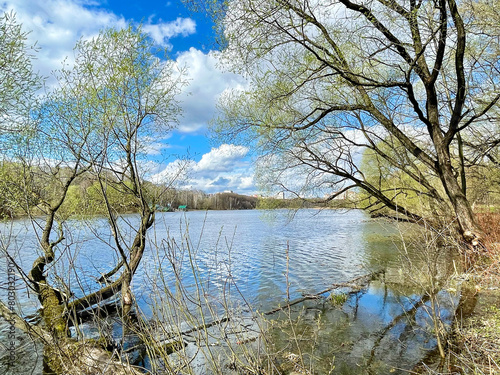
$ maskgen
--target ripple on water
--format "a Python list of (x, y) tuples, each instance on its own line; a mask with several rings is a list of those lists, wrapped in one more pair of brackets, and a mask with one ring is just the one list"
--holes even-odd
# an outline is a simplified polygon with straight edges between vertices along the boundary
[[(174, 263), (186, 289), (194, 291), (196, 284), (189, 256), (194, 262), (196, 276), (204, 283), (208, 295), (218, 299), (230, 292), (235, 301), (240, 301), (239, 292), (255, 307), (262, 311), (283, 301), (286, 297), (288, 276), (290, 298), (294, 299), (304, 294), (313, 294), (326, 288), (333, 283), (344, 282), (398, 260), (391, 237), (398, 232), (394, 226), (371, 220), (361, 211), (305, 210), (297, 212), (292, 220), (285, 211), (276, 211), (271, 217), (261, 211), (221, 211), (174, 213), (159, 213), (155, 224), (154, 243), (150, 244), (133, 282), (134, 291), (144, 311), (151, 315), (151, 294), (160, 290), (174, 287), (175, 279), (172, 269)], [(105, 219), (95, 219), (88, 222), (72, 221), (67, 224), (70, 229), (65, 252), (59, 261), (58, 268), (62, 275), (70, 275), (70, 285), (76, 296), (82, 295), (81, 284), (87, 291), (98, 289), (94, 276), (108, 271), (119, 257), (110, 246), (113, 242)], [(0, 223), (0, 235), (5, 236), (11, 231), (15, 240), (9, 248), (26, 271), (36, 258), (36, 239), (26, 221), (18, 221), (10, 228)], [(411, 303), (410, 299), (398, 299), (386, 309), (358, 308), (362, 306), (378, 306), (379, 292), (374, 290), (357, 299), (357, 320), (367, 325), (383, 324), (395, 314), (399, 314), (403, 305)], [(18, 301), (24, 312), (31, 313), (37, 309), (24, 290), (19, 290)], [(133, 236), (132, 228), (138, 219), (136, 215), (127, 215), (121, 223), (128, 238)], [(76, 272), (69, 270), (69, 264), (76, 264)], [(0, 261), (0, 272), (4, 271), (5, 261)], [(167, 247), (174, 240), (178, 247)], [(5, 297), (5, 290), (0, 290), (0, 298)], [(165, 280), (159, 278), (160, 266)], [(238, 289), (229, 286), (234, 282)], [(346, 307), (355, 302), (349, 300)], [(190, 246), (185, 245), (187, 236)]]

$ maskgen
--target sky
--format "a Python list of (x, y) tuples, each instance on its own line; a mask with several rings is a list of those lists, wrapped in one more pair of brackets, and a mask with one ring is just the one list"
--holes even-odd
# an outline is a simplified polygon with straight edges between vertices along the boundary
[(53, 70), (61, 68), (63, 60), (71, 62), (74, 55), (73, 49), (78, 39), (94, 37), (101, 30), (107, 27), (124, 28), (130, 23), (143, 25), (143, 30), (147, 32), (157, 44), (167, 49), (170, 57), (182, 66), (186, 66), (189, 84), (179, 96), (183, 113), (178, 128), (152, 144), (147, 155), (151, 178), (157, 182), (175, 166), (176, 159), (188, 156), (192, 161), (188, 180), (182, 187), (212, 193), (230, 190), (242, 194), (253, 194), (257, 192), (253, 175), (253, 167), (250, 157), (250, 151), (247, 147), (230, 144), (220, 144), (209, 131), (208, 124), (215, 114), (218, 97), (226, 90), (245, 86), (243, 77), (218, 69), (217, 50), (211, 20), (204, 15), (191, 12), (178, 0), (10, 0), (0, 1), (0, 9), (5, 12), (14, 11), (18, 22), (22, 24), (23, 31), (29, 31), (28, 44), (36, 43), (40, 50), (34, 63), (36, 71), (48, 78)]

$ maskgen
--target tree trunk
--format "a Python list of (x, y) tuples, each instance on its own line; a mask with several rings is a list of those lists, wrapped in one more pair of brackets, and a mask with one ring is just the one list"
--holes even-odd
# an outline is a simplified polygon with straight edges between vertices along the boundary
[(474, 248), (478, 246), (483, 236), (482, 230), (476, 219), (471, 206), (464, 193), (453, 172), (449, 151), (449, 149), (440, 143), (435, 143), (438, 159), (437, 171), (447, 195), (454, 210), (460, 233), (466, 243)]
[[(46, 255), (38, 258), (34, 263), (31, 271), (29, 274), (29, 278), (37, 294), (37, 296), (43, 308), (41, 313), (45, 324), (49, 332), (50, 332), (57, 338), (68, 337), (68, 328), (65, 310), (65, 306), (63, 302), (63, 297), (60, 292), (50, 286), (47, 282), (44, 272), (45, 267), (47, 264), (52, 262), (52, 255)], [(52, 254), (50, 248), (44, 252), (47, 254)]]
[(45, 323), (49, 331), (57, 338), (63, 338), (69, 336), (68, 329), (67, 318), (65, 312), (65, 307), (61, 299), (56, 290), (51, 287), (44, 282), (42, 282), (39, 289), (39, 299), (43, 306), (42, 315)]
[(9, 308), (0, 301), (0, 315), (16, 327), (32, 337), (34, 339), (41, 340), (44, 345), (44, 362), (50, 369), (51, 373), (70, 375), (92, 375), (96, 374), (111, 375), (138, 375), (142, 373), (133, 366), (118, 360), (113, 359), (111, 354), (102, 348), (93, 340), (79, 341), (68, 338), (54, 338), (54, 336), (40, 327), (31, 325), (18, 315), (11, 312)]

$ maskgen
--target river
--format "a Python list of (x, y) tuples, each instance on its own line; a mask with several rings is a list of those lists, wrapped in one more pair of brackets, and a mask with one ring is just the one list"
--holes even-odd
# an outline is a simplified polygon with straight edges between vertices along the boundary
[[(420, 309), (416, 308), (423, 293), (417, 282), (406, 284), (402, 259), (418, 267), (425, 262), (421, 252), (402, 246), (401, 238), (413, 230), (410, 225), (372, 219), (360, 210), (308, 210), (293, 212), (284, 210), (266, 211), (225, 211), (158, 213), (156, 223), (149, 233), (149, 245), (133, 283), (133, 290), (144, 319), (166, 318), (164, 290), (177, 291), (167, 294), (172, 301), (182, 295), (197, 296), (214, 305), (209, 314), (218, 315), (226, 308), (267, 312), (286, 301), (317, 293), (336, 283), (344, 283), (360, 276), (383, 270), (386, 278), (376, 280), (360, 290), (343, 290), (342, 301), (334, 306), (326, 300), (307, 301), (288, 313), (285, 320), (296, 323), (295, 328), (312, 335), (301, 350), (309, 351), (317, 373), (357, 374), (366, 371), (374, 374), (399, 373), (409, 369), (435, 347), (436, 342), (429, 330), (428, 306), (424, 303)], [(61, 252), (56, 266), (57, 272), (76, 296), (98, 288), (95, 277), (112, 269), (119, 255), (112, 249), (112, 239), (106, 219), (70, 220), (66, 225), (66, 239), (60, 246)], [(1, 246), (11, 253), (24, 270), (28, 270), (36, 256), (36, 239), (30, 221), (19, 220), (0, 225)], [(14, 373), (27, 373), (24, 367), (40, 369), (40, 356), (32, 353), (27, 340), (19, 334), (17, 369), (9, 368)], [(38, 303), (19, 280), (17, 284), (17, 306), (24, 316), (36, 315)], [(441, 291), (439, 314), (446, 325), (450, 322), (456, 298)], [(288, 345), (291, 326), (268, 330), (274, 345)], [(125, 238), (132, 236), (138, 216), (126, 215), (120, 223)], [(7, 283), (6, 260), (4, 255), (0, 264), (0, 297), (5, 300)], [(1, 321), (0, 326), (0, 339), (5, 342), (8, 325)], [(0, 350), (0, 367), (7, 365), (7, 355)], [(411, 308), (415, 310), (410, 322), (401, 319)], [(293, 347), (280, 351), (294, 356)], [(440, 259), (444, 263), (450, 265), (449, 259)], [(185, 309), (194, 306), (188, 302)], [(284, 319), (275, 315), (274, 320)]]

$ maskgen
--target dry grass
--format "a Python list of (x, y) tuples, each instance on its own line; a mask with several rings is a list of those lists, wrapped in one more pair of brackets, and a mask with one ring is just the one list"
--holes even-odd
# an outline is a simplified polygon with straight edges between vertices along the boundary
[(491, 243), (495, 243), (498, 245), (500, 242), (500, 213), (495, 213), (491, 212), (489, 213), (479, 213), (476, 215), (479, 222), (485, 233), (486, 237), (485, 239)]
[(477, 262), (470, 273), (470, 298), (475, 300), (472, 311), (463, 317), (457, 316), (454, 334), (449, 346), (446, 360), (439, 371), (427, 369), (421, 373), (432, 374), (500, 374), (500, 311), (499, 307), (500, 301), (500, 212), (477, 213), (477, 219), (485, 234), (483, 241), (487, 255), (482, 262)]
[(448, 359), (450, 373), (457, 374), (500, 374), (500, 310), (497, 306), (500, 301), (500, 290), (489, 289), (481, 291), (477, 296), (478, 299), (472, 315), (462, 320), (458, 320), (455, 329), (454, 345), (451, 348)]
[(488, 287), (500, 285), (500, 213), (478, 213), (477, 216), (479, 223), (483, 229), (485, 236), (483, 243), (487, 252), (486, 262), (481, 265), (478, 264), (475, 270), (476, 277), (481, 287)]

